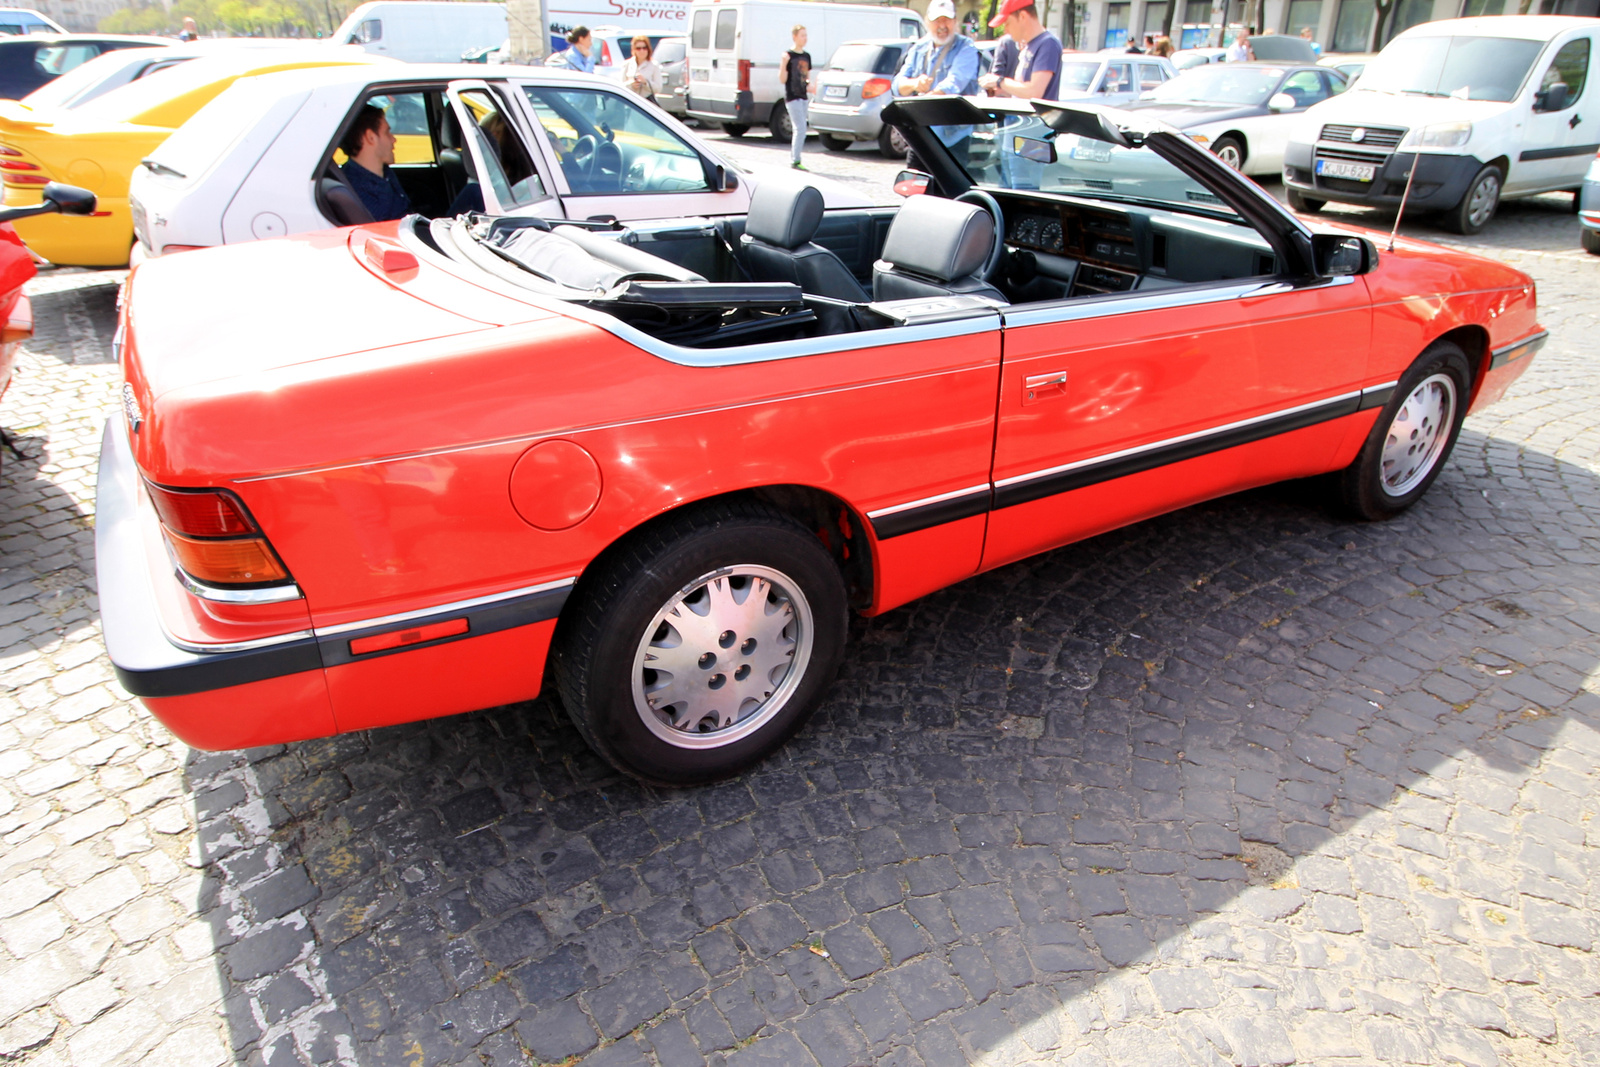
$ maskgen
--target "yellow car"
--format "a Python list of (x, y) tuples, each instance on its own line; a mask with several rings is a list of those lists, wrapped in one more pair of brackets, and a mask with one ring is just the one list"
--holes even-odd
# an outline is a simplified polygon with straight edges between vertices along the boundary
[(241, 77), (307, 67), (393, 62), (385, 58), (330, 45), (289, 51), (245, 51), (197, 59), (144, 78), (75, 109), (36, 110), (15, 101), (0, 101), (0, 176), (3, 180), (5, 207), (39, 203), (42, 187), (52, 179), (85, 188), (97, 194), (98, 206), (92, 218), (65, 220), (52, 214), (20, 221), (15, 228), (34, 252), (55, 264), (91, 267), (126, 267), (134, 238), (128, 199), (129, 178), (137, 165), (200, 108)]

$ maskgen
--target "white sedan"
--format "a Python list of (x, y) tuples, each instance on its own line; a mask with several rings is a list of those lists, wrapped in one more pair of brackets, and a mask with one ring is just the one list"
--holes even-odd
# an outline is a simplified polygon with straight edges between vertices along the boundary
[[(664, 112), (603, 78), (547, 68), (412, 64), (394, 68), (318, 68), (242, 79), (201, 110), (135, 170), (130, 189), (136, 236), (135, 261), (172, 251), (306, 232), (371, 221), (344, 176), (338, 145), (364, 103), (382, 106), (397, 138), (395, 172), (416, 212), (437, 218), (471, 208), (491, 214), (622, 221), (745, 214), (753, 181)], [(861, 198), (836, 190), (828, 198), (831, 207), (860, 205)]]

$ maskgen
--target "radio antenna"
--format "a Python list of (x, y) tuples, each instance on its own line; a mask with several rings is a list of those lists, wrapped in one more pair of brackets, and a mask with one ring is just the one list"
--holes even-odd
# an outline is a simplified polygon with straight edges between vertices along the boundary
[(1400, 204), (1397, 210), (1397, 216), (1388, 242), (1387, 251), (1393, 253), (1395, 238), (1401, 222), (1420, 156), (1420, 152), (1414, 152), (1412, 163), (1408, 171), (1407, 179)]

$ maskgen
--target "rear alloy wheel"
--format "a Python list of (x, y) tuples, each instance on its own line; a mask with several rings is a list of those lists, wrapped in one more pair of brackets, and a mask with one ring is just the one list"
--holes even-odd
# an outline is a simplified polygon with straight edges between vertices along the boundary
[(1287, 191), (1287, 200), (1290, 207), (1297, 212), (1306, 213), (1318, 213), (1326, 206), (1326, 201), (1307, 197), (1298, 190), (1291, 187)]
[(1224, 136), (1219, 138), (1213, 143), (1212, 150), (1219, 159), (1233, 170), (1241, 172), (1247, 156), (1246, 150), (1241, 141), (1232, 136)]
[(819, 133), (820, 142), (827, 150), (835, 152), (844, 152), (855, 142), (829, 133)]
[(748, 132), (749, 128), (748, 124), (730, 123), (722, 123), (722, 129), (728, 136), (736, 138), (744, 136)]
[(1592, 230), (1585, 227), (1580, 230), (1580, 238), (1582, 247), (1591, 254), (1600, 255), (1600, 231)]
[(556, 677), (563, 702), (582, 735), (599, 754), (621, 770), (658, 784), (683, 787), (731, 776), (772, 753), (805, 722), (828, 687), (842, 657), (847, 626), (845, 587), (837, 565), (816, 536), (784, 516), (753, 505), (721, 505), (686, 513), (646, 533), (585, 581), (576, 613), (562, 621), (556, 647)]
[(1446, 228), (1458, 234), (1471, 235), (1479, 233), (1494, 216), (1499, 202), (1503, 178), (1499, 168), (1485, 165), (1474, 177), (1460, 203), (1446, 213), (1443, 220)]
[(1401, 513), (1421, 498), (1438, 474), (1454, 446), (1469, 400), (1471, 366), (1463, 350), (1452, 342), (1440, 341), (1429, 347), (1400, 380), (1376, 421), (1357, 459), (1341, 473), (1341, 502), (1356, 516), (1370, 520), (1385, 519)]
[(788, 143), (792, 140), (793, 128), (787, 107), (781, 100), (773, 109), (768, 125), (771, 136), (776, 141)]
[(901, 134), (898, 129), (886, 124), (881, 129), (878, 139), (879, 152), (885, 158), (895, 160), (903, 160), (908, 158), (910, 150), (909, 145)]

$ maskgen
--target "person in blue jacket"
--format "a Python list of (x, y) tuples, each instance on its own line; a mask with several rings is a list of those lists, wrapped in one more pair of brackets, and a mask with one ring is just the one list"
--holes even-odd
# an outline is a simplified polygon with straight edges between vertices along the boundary
[[(953, 0), (930, 0), (925, 17), (930, 32), (913, 44), (900, 71), (892, 81), (895, 97), (942, 95), (970, 96), (978, 93), (979, 53), (973, 40), (958, 33)], [(939, 126), (931, 129), (963, 166), (967, 161), (973, 127), (969, 126)], [(921, 165), (913, 153), (908, 165), (917, 168)]]

